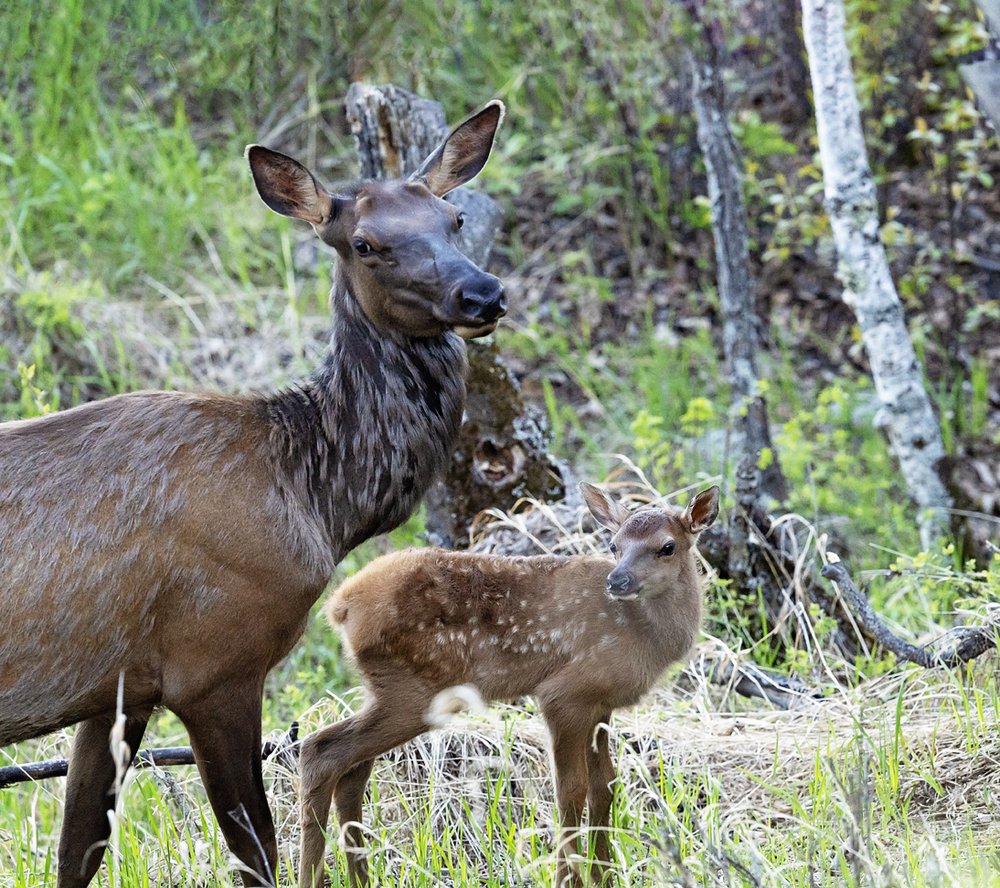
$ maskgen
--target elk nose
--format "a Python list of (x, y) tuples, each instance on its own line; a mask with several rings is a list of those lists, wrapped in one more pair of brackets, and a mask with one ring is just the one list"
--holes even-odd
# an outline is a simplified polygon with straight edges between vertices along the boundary
[(453, 303), (465, 317), (486, 323), (491, 323), (507, 313), (507, 298), (502, 282), (492, 275), (485, 275), (472, 281), (465, 281), (453, 290)]
[(617, 566), (608, 576), (606, 583), (606, 590), (609, 597), (616, 599), (629, 599), (637, 597), (639, 589), (634, 575), (629, 571)]

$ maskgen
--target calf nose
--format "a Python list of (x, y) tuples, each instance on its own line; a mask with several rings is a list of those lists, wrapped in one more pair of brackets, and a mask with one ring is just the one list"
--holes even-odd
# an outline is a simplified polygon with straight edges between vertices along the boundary
[(484, 323), (493, 323), (507, 312), (507, 297), (501, 281), (492, 275), (484, 275), (474, 280), (464, 282), (453, 290), (452, 298), (459, 311), (467, 318)]
[(627, 570), (617, 566), (608, 576), (606, 583), (607, 594), (612, 598), (628, 598), (635, 597), (638, 592), (638, 585), (633, 574)]

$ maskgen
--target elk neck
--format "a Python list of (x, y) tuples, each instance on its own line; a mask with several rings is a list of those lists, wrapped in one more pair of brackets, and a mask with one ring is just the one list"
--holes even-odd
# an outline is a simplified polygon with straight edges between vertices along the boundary
[(650, 651), (654, 652), (657, 670), (664, 668), (660, 661), (670, 662), (682, 658), (693, 643), (701, 623), (703, 592), (703, 580), (692, 554), (688, 553), (668, 591), (651, 598), (632, 603), (633, 607), (624, 609), (628, 620), (640, 637), (644, 637)]
[[(462, 417), (465, 397), (466, 353), (464, 340), (451, 331), (435, 337), (419, 338), (377, 328), (365, 315), (342, 273), (338, 271), (331, 298), (333, 319), (329, 349), (321, 366), (306, 380), (266, 399), (266, 412), (271, 425), (271, 452), (278, 465), (279, 493), (285, 501), (294, 498), (308, 522), (316, 524), (335, 562), (363, 540), (392, 529), (404, 521), (433, 481), (448, 466)], [(298, 531), (299, 539), (315, 538), (315, 533)]]

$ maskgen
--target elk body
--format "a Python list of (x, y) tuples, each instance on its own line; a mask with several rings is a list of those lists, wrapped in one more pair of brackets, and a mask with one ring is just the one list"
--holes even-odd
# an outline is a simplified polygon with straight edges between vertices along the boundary
[(462, 217), (441, 196), (476, 175), (488, 158), (504, 107), (495, 101), (455, 129), (410, 181), (364, 182), (343, 195), (332, 195), (298, 162), (257, 145), (246, 152), (257, 189), (272, 210), (307, 221), (340, 258), (331, 297), (334, 328), (324, 364), (302, 384), (269, 396), (235, 396), (149, 392), (119, 396), (42, 418), (0, 425), (0, 746), (78, 723), (69, 769), (57, 875), (60, 888), (87, 885), (100, 864), (116, 787), (108, 740), (120, 694), (125, 742), (134, 754), (154, 706), (166, 706), (183, 719), (210, 802), (247, 885), (275, 884), (276, 842), (261, 775), (261, 702), (264, 677), (298, 640), (310, 610), (343, 554), (370, 536), (388, 531), (406, 518), (449, 457), (463, 412), (466, 339), (492, 331), (507, 306), (501, 283), (466, 259), (457, 248)]
[(715, 486), (697, 495), (686, 509), (648, 508), (632, 514), (593, 485), (583, 485), (586, 502), (595, 519), (614, 533), (611, 549), (617, 559), (598, 556), (498, 557), (431, 549), (402, 551), (374, 561), (335, 591), (326, 613), (339, 629), (364, 682), (368, 699), (359, 713), (308, 737), (300, 750), (302, 841), (300, 888), (322, 885), (325, 828), (333, 798), (347, 849), (350, 881), (355, 888), (367, 882), (367, 865), (360, 849), (363, 794), (375, 757), (428, 730), (428, 710), (437, 694), (453, 686), (472, 684), (487, 701), (535, 694), (550, 731), (561, 833), (558, 845), (557, 885), (580, 882), (569, 861), (586, 800), (595, 834), (594, 877), (599, 880), (610, 858), (607, 834), (614, 776), (606, 726), (614, 709), (636, 703), (669, 664), (688, 652), (700, 624), (702, 584), (694, 553), (695, 537), (717, 518), (719, 489)]

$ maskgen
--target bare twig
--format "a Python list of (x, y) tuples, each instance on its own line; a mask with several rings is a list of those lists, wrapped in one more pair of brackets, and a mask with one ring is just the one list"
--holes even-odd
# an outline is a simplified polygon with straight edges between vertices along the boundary
[(821, 692), (795, 678), (765, 669), (751, 662), (740, 663), (728, 657), (715, 658), (702, 656), (688, 666), (689, 670), (704, 676), (713, 684), (731, 687), (737, 693), (745, 697), (762, 699), (781, 709), (793, 709), (807, 701), (823, 699)]
[[(996, 636), (992, 627), (958, 627), (951, 634), (955, 641), (940, 653), (934, 652), (906, 641), (893, 633), (884, 623), (869, 602), (865, 594), (856, 586), (840, 559), (826, 565), (822, 571), (822, 575), (836, 584), (841, 597), (846, 603), (863, 629), (871, 634), (876, 641), (900, 659), (915, 663), (925, 668), (954, 667), (977, 657), (983, 653), (996, 647)], [(831, 553), (828, 557), (837, 558)]]
[[(19, 783), (63, 776), (67, 774), (68, 762), (65, 758), (21, 765), (12, 765), (0, 768), (0, 789)], [(135, 768), (161, 767), (194, 764), (195, 760), (191, 747), (171, 747), (140, 750), (132, 764)], [(298, 758), (298, 722), (293, 722), (288, 731), (276, 741), (265, 741), (262, 746), (261, 757), (265, 760), (281, 757), (281, 760)]]

